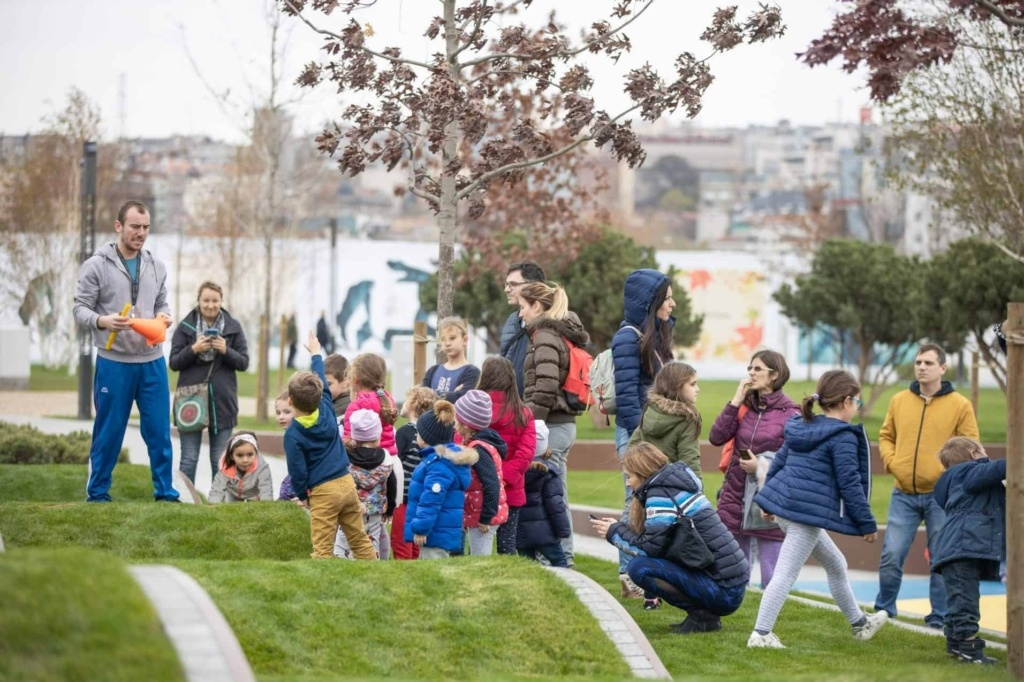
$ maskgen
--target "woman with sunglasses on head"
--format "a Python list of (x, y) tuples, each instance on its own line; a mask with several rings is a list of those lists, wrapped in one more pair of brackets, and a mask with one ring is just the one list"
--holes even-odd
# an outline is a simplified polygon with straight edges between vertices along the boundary
[(725, 475), (718, 503), (719, 516), (738, 542), (749, 564), (753, 565), (751, 545), (756, 542), (762, 589), (770, 584), (784, 535), (775, 525), (760, 522), (759, 515), (750, 517), (752, 495), (757, 484), (758, 463), (762, 468), (762, 479), (769, 460), (782, 445), (786, 421), (799, 413), (799, 406), (781, 391), (789, 379), (790, 373), (784, 357), (775, 351), (761, 350), (754, 354), (748, 366), (747, 376), (740, 381), (735, 394), (716, 419), (709, 433), (709, 440), (715, 447), (730, 444), (731, 454), (723, 457), (722, 471)]

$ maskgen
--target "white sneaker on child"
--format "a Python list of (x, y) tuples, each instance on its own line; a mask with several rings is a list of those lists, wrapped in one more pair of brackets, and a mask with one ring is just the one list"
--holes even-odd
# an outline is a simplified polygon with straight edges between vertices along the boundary
[(761, 648), (782, 649), (786, 648), (781, 642), (774, 632), (770, 632), (766, 635), (762, 635), (755, 631), (749, 637), (747, 645), (748, 648)]
[(865, 641), (869, 640), (885, 625), (889, 618), (889, 613), (883, 610), (866, 616), (866, 621), (863, 625), (857, 626), (853, 626), (853, 634), (854, 638), (860, 641)]

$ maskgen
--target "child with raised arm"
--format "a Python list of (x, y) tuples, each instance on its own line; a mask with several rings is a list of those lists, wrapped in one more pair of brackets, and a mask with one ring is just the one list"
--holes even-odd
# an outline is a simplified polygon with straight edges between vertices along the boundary
[(310, 509), (311, 538), (314, 558), (332, 558), (336, 530), (340, 526), (357, 560), (377, 560), (377, 555), (365, 531), (361, 506), (353, 478), (349, 470), (349, 460), (341, 442), (331, 394), (325, 376), (319, 341), (311, 330), (305, 346), (312, 356), (312, 372), (298, 372), (289, 379), (288, 391), (295, 418), (285, 431), (284, 442), (287, 465), (294, 493)]
[(982, 445), (969, 437), (952, 437), (940, 450), (939, 459), (946, 471), (941, 475), (934, 489), (934, 501), (945, 510), (946, 516), (943, 526), (935, 535), (931, 557), (931, 572), (941, 574), (946, 589), (948, 608), (944, 622), (948, 654), (965, 663), (995, 664), (997, 660), (985, 655), (986, 640), (978, 638), (980, 611), (979, 580), (998, 580), (1000, 561), (1005, 557), (1006, 529), (1005, 520), (1006, 494), (1005, 490), (1006, 460), (990, 461)]
[(262, 501), (273, 501), (273, 490), (271, 472), (268, 463), (259, 456), (258, 442), (255, 433), (248, 431), (240, 431), (231, 438), (225, 452), (220, 459), (218, 472), (213, 481), (208, 499), (212, 503)]

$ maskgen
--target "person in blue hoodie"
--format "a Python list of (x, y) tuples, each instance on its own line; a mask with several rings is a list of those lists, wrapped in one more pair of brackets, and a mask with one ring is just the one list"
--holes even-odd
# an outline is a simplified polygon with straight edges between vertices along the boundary
[[(675, 305), (670, 278), (654, 269), (637, 269), (628, 276), (624, 285), (624, 317), (611, 342), (615, 384), (616, 422), (615, 439), (618, 456), (621, 461), (630, 438), (639, 425), (647, 399), (648, 390), (661, 367), (672, 358), (672, 337), (675, 321), (672, 315)], [(619, 577), (623, 597), (643, 597), (642, 593), (628, 577), (628, 565), (631, 558), (627, 553), (619, 552)], [(624, 477), (624, 505), (622, 520), (626, 521), (632, 493)]]
[(946, 522), (936, 534), (931, 561), (931, 571), (942, 576), (947, 596), (948, 609), (944, 623), (948, 654), (965, 663), (995, 664), (996, 660), (984, 654), (985, 641), (977, 637), (980, 614), (979, 580), (998, 578), (1000, 561), (1006, 557), (1006, 460), (990, 461), (983, 446), (973, 438), (953, 437), (940, 449), (939, 458), (946, 471), (940, 477), (934, 489), (934, 499), (946, 512)]
[(341, 440), (330, 389), (327, 382), (320, 344), (312, 330), (305, 346), (312, 356), (312, 372), (298, 372), (289, 379), (288, 394), (294, 416), (284, 435), (284, 446), (288, 471), (293, 492), (302, 504), (309, 509), (313, 550), (312, 557), (318, 559), (333, 558), (336, 531), (339, 526), (347, 539), (354, 558), (361, 560), (377, 560), (377, 554), (364, 528), (362, 508), (353, 477), (349, 470), (350, 462)]
[[(802, 416), (794, 416), (786, 423), (784, 441), (768, 472), (765, 485), (754, 499), (761, 508), (763, 517), (776, 520), (786, 534), (772, 579), (762, 597), (754, 630), (748, 640), (748, 648), (785, 648), (772, 629), (804, 562), (811, 556), (825, 569), (831, 594), (852, 627), (854, 638), (860, 641), (870, 640), (890, 617), (883, 609), (868, 616), (859, 608), (848, 580), (846, 558), (825, 531), (861, 537), (871, 544), (877, 539), (877, 525), (870, 508), (870, 465), (869, 444), (863, 426), (849, 423), (861, 406), (860, 385), (852, 375), (842, 370), (830, 370), (820, 377), (815, 394), (802, 400)], [(824, 415), (814, 415), (814, 403), (819, 403)]]
[(416, 423), (417, 439), (422, 446), (420, 463), (413, 473), (408, 495), (404, 534), (405, 543), (415, 543), (420, 549), (420, 559), (442, 559), (462, 550), (463, 542), (462, 534), (465, 496), (472, 479), (471, 468), (479, 458), (476, 449), (453, 444), (455, 429), (455, 408), (449, 401), (437, 400), (432, 409), (420, 415)]

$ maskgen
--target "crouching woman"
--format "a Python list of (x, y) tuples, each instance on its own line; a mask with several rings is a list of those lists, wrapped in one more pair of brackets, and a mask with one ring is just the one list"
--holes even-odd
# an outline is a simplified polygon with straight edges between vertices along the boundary
[(591, 520), (596, 531), (618, 549), (635, 557), (628, 565), (629, 577), (650, 597), (655, 596), (688, 613), (685, 621), (671, 626), (672, 631), (681, 634), (716, 631), (722, 628), (721, 617), (733, 614), (741, 605), (748, 580), (749, 566), (735, 539), (722, 523), (710, 502), (704, 496), (701, 479), (682, 462), (671, 463), (657, 447), (645, 442), (628, 446), (623, 459), (623, 468), (633, 495), (627, 524), (611, 518)]

